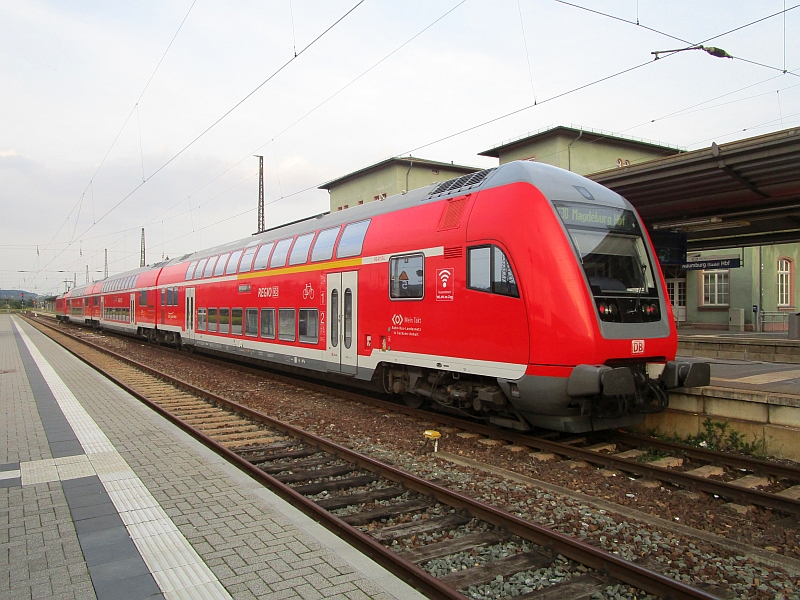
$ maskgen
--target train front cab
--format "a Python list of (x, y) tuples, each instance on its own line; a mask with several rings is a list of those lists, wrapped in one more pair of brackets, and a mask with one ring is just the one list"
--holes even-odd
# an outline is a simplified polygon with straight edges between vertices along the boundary
[(480, 224), (496, 222), (498, 213), (505, 211), (506, 236), (528, 311), (530, 356), (526, 374), (517, 380), (497, 380), (512, 404), (532, 425), (575, 433), (633, 425), (642, 422), (647, 414), (666, 409), (669, 389), (707, 385), (711, 376), (708, 363), (676, 361), (677, 337), (669, 302), (665, 298), (665, 284), (646, 233), (632, 206), (619, 195), (580, 176), (550, 166), (533, 163), (516, 163), (498, 174), (510, 179), (505, 192), (497, 188), (482, 191), (470, 218), (470, 237), (484, 238), (493, 235)]

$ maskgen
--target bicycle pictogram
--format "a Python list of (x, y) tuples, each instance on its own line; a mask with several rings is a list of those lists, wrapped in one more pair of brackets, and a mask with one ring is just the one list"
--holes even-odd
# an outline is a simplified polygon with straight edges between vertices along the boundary
[(304, 301), (305, 300), (314, 298), (314, 290), (312, 287), (310, 283), (307, 283), (305, 288), (302, 293)]

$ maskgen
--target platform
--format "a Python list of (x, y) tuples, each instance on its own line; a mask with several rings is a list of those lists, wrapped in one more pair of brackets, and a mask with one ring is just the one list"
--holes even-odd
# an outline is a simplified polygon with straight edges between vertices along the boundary
[(141, 598), (319, 598), (360, 599), (423, 598), (419, 593), (156, 414), (18, 318), (0, 314), (0, 436), (0, 598), (136, 599)]

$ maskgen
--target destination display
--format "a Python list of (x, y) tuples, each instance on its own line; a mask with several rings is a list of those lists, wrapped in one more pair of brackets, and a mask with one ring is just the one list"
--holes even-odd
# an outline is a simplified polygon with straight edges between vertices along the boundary
[(638, 224), (632, 211), (610, 207), (567, 203), (555, 203), (554, 205), (560, 217), (566, 226), (579, 226), (610, 230), (633, 232), (638, 231)]
[(739, 268), (741, 265), (741, 258), (728, 258), (726, 259), (712, 259), (700, 261), (693, 261), (681, 265), (682, 270), (701, 270), (724, 269)]

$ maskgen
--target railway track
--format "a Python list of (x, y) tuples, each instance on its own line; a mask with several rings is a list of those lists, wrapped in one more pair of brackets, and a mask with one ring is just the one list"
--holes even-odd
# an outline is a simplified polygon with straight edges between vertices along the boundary
[[(541, 570), (554, 569), (561, 581), (516, 598), (587, 598), (606, 587), (609, 580), (620, 581), (651, 594), (671, 598), (714, 598), (715, 596), (560, 533), (555, 532), (351, 450), (176, 379), (147, 366), (60, 331), (49, 329), (46, 333), (61, 345), (265, 485), (430, 597), (457, 598), (489, 581), (534, 578)], [(467, 558), (470, 568), (437, 570), (430, 565), (447, 557)]]
[[(733, 502), (764, 507), (790, 515), (800, 515), (800, 467), (725, 452), (721, 452), (620, 432), (607, 432), (571, 437), (561, 440), (515, 432), (444, 414), (415, 409), (348, 390), (339, 389), (286, 375), (269, 372), (270, 378), (318, 392), (427, 420), (434, 420), (442, 425), (456, 428), (485, 437), (534, 450), (537, 458), (545, 461), (563, 459), (583, 462), (597, 468), (610, 469), (636, 477), (644, 485), (653, 487), (666, 484), (721, 497)], [(264, 376), (264, 370), (209, 357), (202, 357), (217, 364)], [(659, 458), (647, 460), (655, 452)]]

